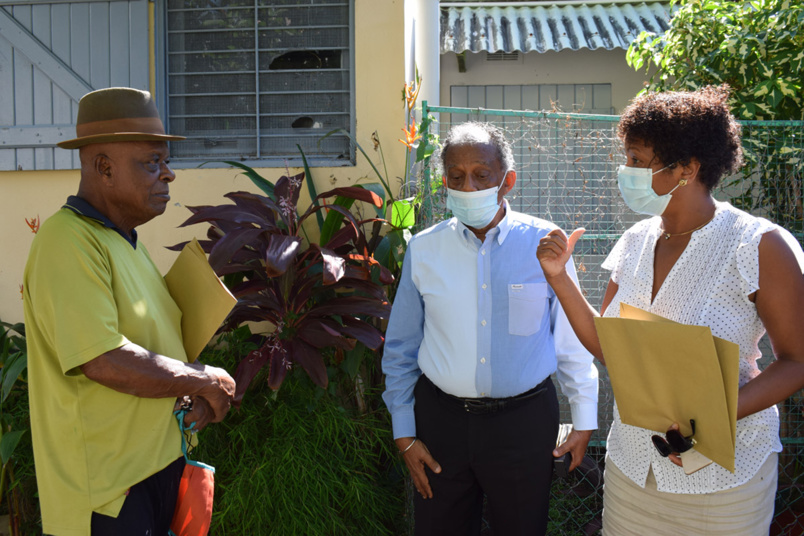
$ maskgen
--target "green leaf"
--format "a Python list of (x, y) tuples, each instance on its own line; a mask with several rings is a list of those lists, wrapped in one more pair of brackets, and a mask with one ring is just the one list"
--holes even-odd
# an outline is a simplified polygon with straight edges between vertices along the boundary
[(427, 134), (420, 142), (416, 149), (416, 153), (415, 162), (421, 162), (430, 157), (435, 153), (439, 145), (439, 136), (434, 134)]
[[(385, 200), (386, 196), (386, 192), (384, 186), (379, 183), (367, 183), (363, 184), (358, 184), (355, 186), (361, 187), (368, 190), (372, 192), (384, 200)], [(388, 201), (384, 201), (383, 206), (381, 207), (376, 207), (375, 205), (371, 205), (374, 209), (376, 213), (379, 218), (383, 218), (385, 215), (385, 208)]]
[(8, 463), (25, 431), (24, 429), (19, 431), (15, 431), (7, 432), (2, 435), (2, 439), (0, 439), (0, 459), (4, 466)]
[(777, 84), (779, 88), (783, 95), (789, 97), (796, 98), (796, 92), (801, 89), (797, 85), (790, 81), (786, 80), (780, 79)]
[[(297, 147), (301, 155), (309, 194), (315, 205), (319, 204), (316, 202), (317, 195), (313, 179), (305, 154), (301, 146), (297, 143)], [(324, 219), (321, 211), (316, 211), (316, 217), (319, 229), (319, 233), (323, 229), (324, 223)]]
[(410, 231), (406, 229), (397, 229), (388, 233), (390, 252), (391, 255), (399, 267), (402, 265), (411, 235)]
[(231, 166), (239, 168), (243, 170), (245, 175), (261, 190), (269, 197), (275, 201), (276, 201), (276, 197), (274, 193), (274, 185), (257, 173), (254, 169), (239, 162), (233, 161), (208, 161), (200, 164), (199, 167), (203, 166), (209, 163), (216, 162), (221, 162)]
[(759, 74), (765, 78), (769, 78), (773, 77), (774, 72), (772, 67), (766, 62), (760, 59), (759, 58), (756, 62), (759, 69)]
[(380, 241), (376, 248), (375, 247), (374, 256), (375, 260), (383, 266), (391, 269), (391, 242), (387, 233)]
[(629, 47), (626, 54), (626, 61), (628, 65), (637, 71), (642, 67), (643, 63), (642, 57), (637, 53), (637, 48), (634, 41)]
[[(804, 71), (804, 47), (791, 61), (790, 66), (790, 71), (794, 73)], [(804, 14), (804, 10), (802, 10), (803, 15)]]
[(0, 366), (4, 366), (7, 359), (12, 354), (11, 349), (11, 343), (10, 339), (4, 339), (0, 345)]
[(736, 55), (738, 50), (739, 42), (734, 38), (732, 38), (723, 42), (722, 47), (724, 49), (731, 55)]
[(13, 335), (9, 337), (13, 346), (19, 351), (23, 353), (27, 353), (27, 347), (26, 338), (19, 336)]
[(434, 153), (438, 146), (439, 142), (439, 136), (435, 133), (431, 132), (431, 124), (436, 122), (435, 118), (432, 115), (428, 114), (422, 120), (419, 127), (419, 131), (422, 135), (422, 138), (416, 150), (416, 162), (420, 162), (429, 157)]
[(0, 387), (0, 391), (2, 391), (2, 396), (0, 399), (0, 403), (4, 402), (9, 395), (18, 377), (27, 366), (27, 355), (21, 352), (11, 355), (3, 367), (2, 372), (2, 386)]
[(756, 115), (756, 106), (752, 103), (743, 103), (737, 110), (737, 115), (744, 119), (753, 119)]
[(773, 81), (764, 81), (757, 84), (756, 89), (753, 93), (753, 97), (765, 97), (769, 95), (773, 88)]
[[(321, 228), (320, 244), (326, 245), (332, 237), (341, 227), (344, 215), (335, 210), (329, 210), (324, 223)], [(335, 198), (332, 204), (341, 206), (347, 210), (351, 209), (355, 199), (339, 196)]]
[(390, 213), (391, 225), (395, 228), (411, 229), (415, 224), (415, 206), (412, 197), (411, 199), (397, 200), (393, 202), (390, 207)]
[(757, 108), (768, 117), (772, 115), (772, 111), (770, 107), (766, 104), (761, 102), (756, 104)]
[(24, 323), (20, 322), (12, 324), (0, 320), (0, 325), (10, 331), (16, 332), (21, 335), (25, 335)]
[(348, 375), (350, 379), (354, 380), (356, 378), (363, 360), (366, 351), (366, 347), (361, 343), (357, 342), (354, 348), (344, 352), (344, 359), (342, 363), (342, 366), (344, 370)]
[(10, 353), (17, 351), (27, 353), (27, 347), (25, 337), (25, 328), (23, 323), (18, 323), (12, 324), (0, 321), (0, 325), (6, 330), (0, 332), (0, 346), (2, 346), (2, 350), (0, 350), (0, 360), (4, 360)]
[[(327, 214), (325, 222), (321, 227), (320, 244), (327, 244), (332, 237), (341, 227), (344, 215), (334, 210), (330, 210)], [(369, 183), (367, 184), (358, 184), (354, 186), (368, 190), (380, 197), (384, 199), (385, 191), (383, 186), (377, 183)], [(348, 210), (353, 206), (355, 199), (342, 196), (337, 196), (332, 204), (338, 205)], [(384, 209), (385, 203), (382, 208), (371, 205), (375, 210), (379, 218), (384, 217)]]
[(772, 108), (776, 108), (780, 105), (784, 98), (783, 92), (779, 89), (778, 85), (774, 85), (771, 92), (770, 99), (770, 103)]

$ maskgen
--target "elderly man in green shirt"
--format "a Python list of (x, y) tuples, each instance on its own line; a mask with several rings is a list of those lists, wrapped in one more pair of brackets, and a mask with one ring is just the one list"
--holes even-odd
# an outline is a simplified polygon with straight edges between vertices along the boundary
[(178, 400), (190, 398), (194, 405), (186, 420), (198, 428), (222, 420), (229, 409), (236, 385), (226, 370), (188, 362), (182, 343), (180, 310), (171, 297), (161, 275), (137, 237), (136, 228), (164, 212), (175, 175), (169, 166), (168, 141), (184, 138), (166, 135), (150, 93), (128, 88), (110, 88), (89, 93), (80, 100), (75, 139), (59, 143), (60, 147), (80, 150), (81, 178), (77, 194), (42, 225), (32, 245), (24, 277), (24, 306), (29, 355), (29, 377), (32, 435), (44, 534), (61, 535), (166, 535), (171, 520), (183, 467), (180, 433), (172, 411)]

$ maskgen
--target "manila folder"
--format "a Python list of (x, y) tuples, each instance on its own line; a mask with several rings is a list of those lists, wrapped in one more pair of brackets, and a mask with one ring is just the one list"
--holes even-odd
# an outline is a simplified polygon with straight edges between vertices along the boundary
[[(621, 418), (624, 423), (664, 433), (674, 422), (678, 423), (684, 435), (691, 435), (689, 420), (696, 420), (696, 449), (729, 471), (734, 471), (736, 412), (736, 387), (739, 348), (731, 343), (729, 348), (724, 348), (724, 341), (716, 343), (708, 327), (686, 325), (655, 319), (636, 319), (632, 318), (596, 318), (595, 322)], [(718, 357), (718, 350), (727, 352), (728, 356)]]
[(184, 346), (189, 363), (195, 361), (205, 346), (210, 341), (237, 301), (228, 289), (219, 279), (209, 264), (206, 255), (197, 240), (193, 239), (183, 249), (166, 275), (165, 279), (169, 292), (182, 312), (182, 333)]

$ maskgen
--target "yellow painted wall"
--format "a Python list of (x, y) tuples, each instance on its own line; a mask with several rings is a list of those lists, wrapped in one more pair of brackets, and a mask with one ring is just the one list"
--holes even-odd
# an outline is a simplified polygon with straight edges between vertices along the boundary
[[(371, 135), (376, 129), (383, 145), (389, 174), (393, 177), (403, 174), (405, 149), (398, 141), (405, 116), (401, 93), (404, 82), (404, 0), (355, 0), (355, 69), (356, 135), (359, 142), (372, 157), (379, 157), (372, 149)], [(79, 171), (48, 172), (16, 171), (0, 172), (0, 320), (11, 322), (21, 321), (23, 317), (20, 290), (24, 266), (33, 235), (24, 220), (38, 215), (44, 220), (53, 213), (77, 190)], [(204, 224), (178, 230), (178, 225), (189, 216), (186, 205), (224, 203), (223, 194), (237, 190), (258, 191), (246, 177), (238, 174), (239, 170), (222, 168), (218, 169), (177, 169), (177, 178), (171, 188), (171, 201), (164, 215), (139, 228), (140, 238), (162, 271), (168, 269), (177, 254), (163, 248), (193, 237), (205, 235), (207, 228)], [(312, 169), (317, 191), (322, 192), (333, 187), (352, 185), (361, 180), (375, 183), (377, 179), (361, 154), (355, 167), (317, 168)], [(284, 169), (259, 169), (266, 178), (273, 180), (285, 173)], [(299, 206), (306, 207), (310, 197), (303, 197)], [(290, 169), (291, 173), (298, 173), (300, 169)]]

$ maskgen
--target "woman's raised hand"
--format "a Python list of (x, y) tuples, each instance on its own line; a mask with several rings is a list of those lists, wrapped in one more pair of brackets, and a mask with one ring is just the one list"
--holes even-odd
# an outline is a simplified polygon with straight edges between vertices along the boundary
[(585, 233), (585, 228), (578, 228), (572, 232), (568, 239), (561, 229), (555, 229), (542, 238), (537, 248), (536, 255), (541, 265), (543, 271), (546, 277), (552, 277), (560, 275), (565, 269), (566, 264), (573, 252), (578, 239)]

